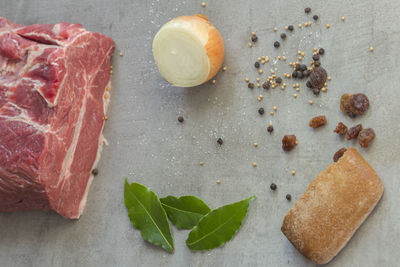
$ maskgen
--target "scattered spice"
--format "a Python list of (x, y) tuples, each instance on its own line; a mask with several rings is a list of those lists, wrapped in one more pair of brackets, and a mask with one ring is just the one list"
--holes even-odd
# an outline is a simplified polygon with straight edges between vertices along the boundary
[(219, 184), (221, 183), (221, 180), (218, 179), (217, 181), (216, 179), (216, 183)]
[(318, 116), (311, 119), (309, 123), (309, 126), (313, 128), (318, 128), (325, 125), (327, 122), (326, 116), (322, 115), (320, 116)]
[(255, 68), (259, 68), (260, 67), (260, 63), (256, 61), (254, 65)]
[(99, 173), (97, 168), (95, 168), (92, 170), (92, 174), (95, 176), (99, 175), (97, 174)]
[(282, 140), (282, 149), (285, 151), (291, 151), (296, 145), (296, 136), (294, 135), (285, 135)]
[(269, 125), (267, 129), (267, 131), (271, 134), (274, 130), (273, 126), (271, 125)]
[(257, 164), (255, 162), (251, 165), (254, 167), (257, 167)]
[(292, 198), (290, 194), (287, 194), (286, 197), (287, 200), (290, 201), (291, 201)]
[(202, 7), (206, 7), (206, 3), (204, 2), (202, 2), (201, 5)]
[(320, 48), (318, 52), (320, 55), (324, 55), (325, 51), (324, 48)]
[(103, 118), (105, 119), (103, 120), (108, 120), (108, 116), (106, 115), (105, 114)]
[(227, 67), (225, 65), (222, 69), (222, 71), (226, 71), (227, 69)]
[(179, 122), (182, 123), (184, 122), (184, 118), (181, 116), (179, 116), (178, 119)]
[(285, 33), (281, 33), (280, 37), (282, 38), (280, 39), (284, 39), (283, 40), (287, 38), (285, 37), (287, 37)]
[(343, 15), (341, 18), (342, 21), (345, 21), (345, 17)]
[(282, 78), (281, 77), (277, 77), (275, 80), (276, 83), (278, 84), (282, 83)]
[(293, 169), (291, 173), (293, 174), (291, 175), (293, 175), (297, 174), (296, 173)]
[(348, 130), (346, 134), (346, 139), (349, 140), (353, 139), (358, 137), (359, 134), (362, 129), (362, 125), (360, 124), (357, 125), (348, 129)]
[(279, 48), (280, 44), (278, 41), (275, 41), (274, 43), (274, 47), (277, 48)]
[(371, 46), (369, 49), (371, 53), (372, 52), (374, 51), (374, 47)]
[(263, 115), (265, 111), (264, 112), (264, 108), (259, 108), (258, 112), (259, 112), (260, 115)]
[(268, 82), (264, 82), (263, 84), (263, 88), (267, 90), (268, 89), (270, 88), (270, 83)]
[(215, 84), (216, 82), (216, 80), (214, 78), (212, 81), (212, 84)]
[(121, 51), (119, 54), (122, 58), (123, 54)]
[(314, 54), (312, 57), (312, 58), (314, 61), (318, 61), (320, 58), (318, 54)]
[(204, 165), (204, 162), (202, 161), (201, 160), (199, 164), (202, 166)]
[(254, 87), (254, 83), (249, 83), (248, 86), (248, 88), (253, 89)]
[(294, 26), (293, 25), (289, 25), (288, 28), (289, 31), (293, 31), (294, 30)]
[(345, 135), (347, 133), (348, 129), (346, 125), (341, 122), (340, 121), (336, 127), (333, 132), (334, 132), (340, 135)]
[(247, 82), (249, 82), (249, 78), (245, 78), (245, 82), (249, 83)]
[(368, 147), (370, 143), (375, 137), (376, 135), (373, 129), (371, 128), (367, 128), (362, 130), (361, 130), (358, 136), (358, 140), (361, 147)]
[(253, 145), (254, 147), (258, 147), (258, 143), (254, 143)]
[(270, 188), (271, 190), (275, 191), (277, 189), (277, 185), (275, 183), (271, 183)]
[(330, 28), (330, 24), (326, 24), (326, 28), (329, 29)]
[(343, 147), (343, 148), (340, 149), (334, 154), (333, 159), (334, 162), (337, 162), (343, 155), (347, 150), (347, 149)]
[(319, 15), (314, 15), (313, 18), (316, 22), (317, 21), (319, 17), (317, 16)]
[(253, 42), (257, 42), (258, 38), (257, 35), (252, 35), (251, 40)]
[(251, 49), (252, 45), (253, 47), (252, 43), (248, 43), (248, 45)]
[(223, 144), (223, 141), (220, 137), (217, 141), (218, 144), (221, 145)]
[(307, 14), (311, 12), (311, 8), (310, 7), (306, 7), (308, 8), (305, 8), (305, 13), (307, 13)]
[(312, 105), (313, 103), (313, 101), (311, 100), (309, 100), (309, 104)]
[(273, 116), (274, 114), (273, 110), (272, 112), (271, 110), (270, 115)]

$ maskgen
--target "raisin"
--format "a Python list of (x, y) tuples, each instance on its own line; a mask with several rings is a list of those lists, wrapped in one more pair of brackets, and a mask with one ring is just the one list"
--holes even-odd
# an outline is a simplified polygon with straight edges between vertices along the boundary
[(357, 125), (348, 129), (348, 130), (346, 134), (346, 139), (349, 140), (356, 138), (357, 138), (357, 137), (362, 129), (362, 125), (360, 124)]
[(358, 136), (358, 140), (361, 147), (368, 147), (370, 142), (374, 139), (376, 135), (373, 129), (372, 128), (369, 128), (361, 130)]
[(346, 148), (342, 148), (340, 149), (334, 154), (333, 159), (334, 162), (337, 162), (343, 155), (347, 150)]
[(310, 81), (313, 88), (319, 88), (319, 89), (323, 88), (325, 83), (327, 79), (327, 73), (325, 69), (321, 67), (317, 67), (311, 72), (310, 77)]
[(296, 145), (296, 136), (294, 135), (285, 135), (282, 140), (282, 149), (285, 151), (289, 151), (293, 149)]
[(327, 122), (326, 116), (322, 115), (323, 116), (318, 116), (311, 119), (309, 123), (309, 126), (313, 128), (318, 128), (326, 124)]
[(340, 109), (343, 113), (348, 114), (351, 112), (351, 104), (350, 100), (351, 96), (350, 94), (344, 94), (341, 96), (340, 105)]
[(350, 105), (351, 112), (352, 112), (356, 115), (360, 115), (364, 113), (368, 110), (369, 106), (369, 101), (368, 97), (364, 94), (360, 93), (356, 94), (355, 94), (350, 97), (350, 101), (351, 107)]
[(340, 135), (345, 135), (347, 133), (348, 129), (346, 125), (341, 122), (339, 122), (334, 131), (332, 131)]

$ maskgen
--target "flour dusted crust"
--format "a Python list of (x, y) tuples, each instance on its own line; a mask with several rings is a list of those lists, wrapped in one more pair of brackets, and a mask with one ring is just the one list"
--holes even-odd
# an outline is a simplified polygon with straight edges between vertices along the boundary
[(361, 224), (371, 212), (381, 197), (383, 192), (383, 187), (379, 178), (375, 172), (357, 151), (355, 148), (349, 148), (337, 162), (332, 164), (315, 178), (309, 185), (305, 193), (297, 200), (284, 219), (281, 229), (284, 234), (295, 247), (307, 258), (319, 264), (324, 264), (333, 259), (347, 243)]

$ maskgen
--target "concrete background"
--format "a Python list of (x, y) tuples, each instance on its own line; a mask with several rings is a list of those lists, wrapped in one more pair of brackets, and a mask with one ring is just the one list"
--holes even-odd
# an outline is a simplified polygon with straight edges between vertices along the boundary
[[(400, 2), (395, 0), (313, 1), (238, 1), (219, 0), (207, 1), (207, 8), (201, 8), (201, 1), (164, 0), (138, 1), (85, 0), (63, 1), (41, 0), (0, 0), (0, 15), (22, 24), (69, 22), (81, 23), (89, 30), (101, 32), (112, 37), (118, 45), (115, 57), (111, 105), (105, 131), (109, 144), (104, 150), (99, 166), (100, 173), (94, 180), (84, 214), (79, 221), (66, 220), (54, 213), (24, 212), (0, 214), (0, 266), (315, 266), (297, 252), (279, 230), (283, 217), (313, 178), (331, 163), (333, 153), (343, 146), (355, 145), (384, 181), (385, 193), (378, 206), (339, 255), (327, 266), (397, 266), (400, 255), (400, 234), (399, 183), (400, 149), (399, 136), (400, 124), (399, 85), (400, 81), (399, 22)], [(173, 229), (176, 251), (171, 255), (143, 241), (138, 230), (131, 226), (123, 200), (123, 182), (125, 176), (154, 190), (159, 196), (192, 194), (200, 197), (213, 208), (254, 195), (258, 196), (242, 228), (231, 242), (220, 248), (205, 252), (192, 252), (184, 245), (188, 232)], [(215, 85), (208, 83), (192, 89), (176, 88), (166, 83), (158, 73), (152, 57), (151, 46), (152, 38), (163, 23), (176, 16), (203, 12), (219, 29), (225, 41), (227, 71), (218, 74)], [(327, 92), (315, 98), (302, 81), (298, 99), (293, 99), (293, 81), (289, 81), (286, 90), (274, 89), (265, 93), (258, 89), (250, 91), (244, 81), (245, 76), (254, 79), (258, 76), (253, 67), (255, 59), (262, 55), (274, 56), (286, 54), (289, 60), (294, 60), (298, 49), (306, 51), (309, 63), (312, 47), (324, 47), (327, 53), (321, 61), (332, 78)], [(342, 140), (332, 132), (339, 120), (350, 126), (359, 123), (375, 129), (377, 138), (369, 149), (361, 149), (358, 144)], [(346, 93), (365, 92), (371, 100), (371, 107), (365, 115), (352, 120), (339, 111), (339, 95)], [(285, 25), (303, 23), (309, 20), (302, 10), (308, 5), (320, 18), (319, 24), (291, 33), (278, 51), (272, 45)], [(300, 143), (292, 153), (284, 153), (281, 148), (281, 137), (289, 133), (296, 134)], [(328, 117), (328, 126), (315, 131), (307, 126), (309, 119), (322, 113)], [(281, 74), (290, 70), (286, 63), (280, 62), (263, 69), (267, 73), (272, 66)], [(252, 50), (247, 47), (251, 31), (257, 31), (259, 41)], [(265, 131), (270, 120), (274, 123), (275, 131), (271, 136)], [(268, 189), (271, 182), (278, 184), (278, 190), (273, 193)], [(279, 108), (274, 117), (268, 115), (274, 105)], [(256, 111), (263, 106), (267, 113), (260, 117)], [(221, 148), (215, 144), (220, 136), (225, 141)], [(260, 91), (266, 96), (262, 102), (256, 101)], [(176, 121), (180, 114), (186, 119), (182, 125)], [(294, 197), (291, 203), (284, 198), (288, 192)], [(370, 44), (376, 48), (372, 54), (368, 49)], [(281, 29), (277, 34), (272, 31), (275, 26)], [(332, 24), (329, 30), (323, 28), (326, 23)], [(311, 107), (307, 102), (311, 99), (315, 102)], [(346, 16), (345, 23), (340, 20), (341, 16)], [(251, 145), (258, 141), (258, 149)], [(293, 177), (290, 170), (297, 170)], [(257, 169), (251, 166), (257, 161)], [(124, 57), (117, 56), (120, 50)]]

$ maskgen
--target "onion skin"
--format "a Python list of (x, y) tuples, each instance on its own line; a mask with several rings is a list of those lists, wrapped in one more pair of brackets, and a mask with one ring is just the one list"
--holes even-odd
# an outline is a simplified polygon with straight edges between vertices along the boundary
[[(208, 81), (213, 78), (221, 67), (223, 63), (224, 59), (224, 42), (222, 36), (214, 25), (212, 25), (204, 15), (193, 15), (191, 16), (182, 16), (174, 18), (170, 21), (166, 23), (163, 27), (171, 23), (174, 23), (188, 29), (199, 39), (205, 50), (209, 61), (209, 70), (207, 78), (203, 81), (197, 84), (193, 84), (192, 86), (199, 85)], [(161, 27), (160, 31), (163, 29)], [(165, 78), (168, 80), (166, 76)]]

